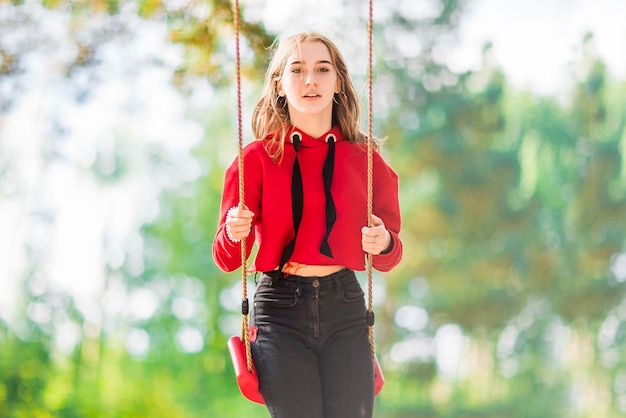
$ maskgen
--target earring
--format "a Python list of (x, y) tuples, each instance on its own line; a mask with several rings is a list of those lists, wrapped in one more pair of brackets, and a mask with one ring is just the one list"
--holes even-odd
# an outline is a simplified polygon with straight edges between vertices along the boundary
[(333, 100), (335, 104), (339, 105), (340, 104), (338, 100), (337, 99), (338, 93), (335, 93), (333, 96)]
[[(285, 99), (285, 96), (278, 94), (275, 99), (276, 104), (278, 107), (285, 108), (287, 105), (287, 103)], [(281, 104), (281, 100), (282, 98), (282, 102)]]

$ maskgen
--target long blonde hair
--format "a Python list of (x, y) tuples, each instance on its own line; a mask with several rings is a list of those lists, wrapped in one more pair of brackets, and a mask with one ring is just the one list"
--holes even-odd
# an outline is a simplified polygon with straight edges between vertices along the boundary
[[(332, 114), (332, 125), (337, 126), (348, 141), (363, 144), (367, 144), (367, 135), (359, 128), (359, 121), (361, 110), (361, 105), (357, 94), (349, 75), (346, 63), (340, 52), (334, 43), (324, 35), (314, 32), (305, 32), (293, 35), (271, 45), (272, 57), (268, 67), (261, 96), (253, 111), (252, 118), (252, 128), (256, 139), (266, 141), (265, 148), (270, 156), (277, 161), (281, 159), (284, 151), (285, 137), (290, 125), (290, 121), (286, 99), (278, 95), (277, 84), (283, 73), (290, 55), (302, 43), (308, 41), (322, 42), (328, 49), (332, 64), (336, 70), (341, 92), (336, 94)], [(376, 150), (379, 142), (373, 141)]]

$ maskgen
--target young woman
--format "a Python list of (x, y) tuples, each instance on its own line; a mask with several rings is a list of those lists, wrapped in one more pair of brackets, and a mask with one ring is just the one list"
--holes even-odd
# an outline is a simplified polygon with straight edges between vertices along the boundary
[(351, 418), (372, 416), (374, 391), (373, 364), (369, 347), (364, 294), (354, 272), (365, 270), (365, 253), (373, 254), (373, 268), (385, 272), (398, 265), (402, 256), (402, 244), (399, 237), (401, 223), (398, 198), (398, 177), (377, 152), (373, 152), (373, 214), (369, 228), (367, 216), (367, 137), (359, 128), (360, 105), (344, 60), (334, 43), (318, 33), (303, 33), (283, 39), (275, 49), (266, 76), (264, 91), (253, 113), (253, 130), (257, 140), (244, 147), (245, 206), (240, 205), (237, 160), (226, 170), (218, 230), (213, 245), (213, 259), (223, 271), (233, 271), (241, 266), (240, 242), (245, 239), (248, 253), (257, 243), (258, 251), (250, 270), (262, 273), (258, 281), (251, 316), (251, 327), (257, 331), (251, 348), (260, 383), (260, 389), (271, 416), (277, 418)]

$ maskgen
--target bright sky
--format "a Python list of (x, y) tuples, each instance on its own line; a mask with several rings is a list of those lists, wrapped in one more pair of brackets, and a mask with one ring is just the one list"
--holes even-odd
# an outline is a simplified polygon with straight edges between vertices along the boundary
[(510, 82), (519, 87), (528, 87), (537, 92), (548, 94), (562, 93), (571, 80), (571, 63), (581, 56), (581, 42), (586, 32), (593, 32), (597, 51), (606, 63), (611, 74), (622, 80), (626, 79), (626, 0), (470, 0), (467, 12), (463, 19), (460, 32), (462, 47), (455, 51), (450, 61), (451, 67), (459, 69), (479, 67), (481, 46), (487, 41), (493, 42), (496, 60), (504, 69)]
[[(542, 94), (561, 94), (567, 86), (571, 85), (571, 63), (577, 61), (581, 55), (582, 39), (587, 31), (594, 32), (597, 50), (606, 63), (611, 74), (621, 79), (626, 77), (626, 0), (467, 0), (467, 7), (463, 15), (459, 32), (460, 46), (449, 53), (448, 62), (452, 69), (460, 72), (480, 67), (482, 45), (489, 40), (494, 44), (493, 51), (497, 62), (505, 71), (510, 82), (517, 87), (528, 88)], [(281, 0), (249, 0), (245, 3), (251, 6), (249, 19), (262, 17), (269, 29), (281, 34), (304, 30), (317, 30), (346, 39), (349, 44), (349, 35), (330, 23), (339, 15), (352, 20), (352, 14), (366, 15), (366, 8), (343, 11), (334, 0), (319, 0), (304, 2), (285, 2)], [(408, 13), (420, 16), (433, 14), (434, 0), (395, 0)], [(374, 2), (374, 16), (377, 21), (385, 12), (380, 0)], [(348, 44), (342, 49), (355, 47)]]

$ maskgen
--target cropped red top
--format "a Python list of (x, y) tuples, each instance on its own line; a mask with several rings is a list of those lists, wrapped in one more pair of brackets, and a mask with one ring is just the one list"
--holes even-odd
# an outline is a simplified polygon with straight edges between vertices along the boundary
[[(364, 146), (347, 141), (336, 126), (320, 138), (314, 138), (294, 127), (289, 133), (292, 138), (294, 133), (301, 135), (301, 140), (297, 155), (302, 176), (303, 204), (302, 216), (293, 252), (288, 261), (309, 265), (340, 265), (359, 271), (365, 270), (365, 255), (361, 246), (361, 228), (367, 224), (367, 150)], [(245, 241), (249, 257), (255, 241), (259, 249), (249, 270), (263, 272), (277, 269), (284, 249), (294, 236), (294, 227), (292, 219), (292, 171), (296, 155), (296, 147), (287, 139), (281, 163), (273, 161), (264, 148), (264, 141), (255, 141), (245, 146), (243, 151), (244, 167), (245, 205), (255, 214), (252, 231)], [(373, 268), (380, 271), (389, 271), (400, 262), (403, 249), (399, 235), (401, 224), (398, 195), (398, 176), (386, 163), (378, 152), (373, 152), (373, 213), (382, 219), (391, 236), (391, 247), (383, 254), (373, 256)], [(220, 211), (220, 220), (212, 248), (214, 261), (224, 271), (233, 271), (241, 266), (241, 244), (230, 240), (226, 233), (225, 220), (229, 209), (239, 204), (238, 164), (236, 159), (226, 171)], [(326, 212), (326, 196), (322, 172), (329, 149), (328, 137), (335, 138), (334, 167), (330, 190), (336, 213), (336, 219), (329, 231), (327, 242), (332, 252), (332, 257), (319, 251), (327, 233)]]

